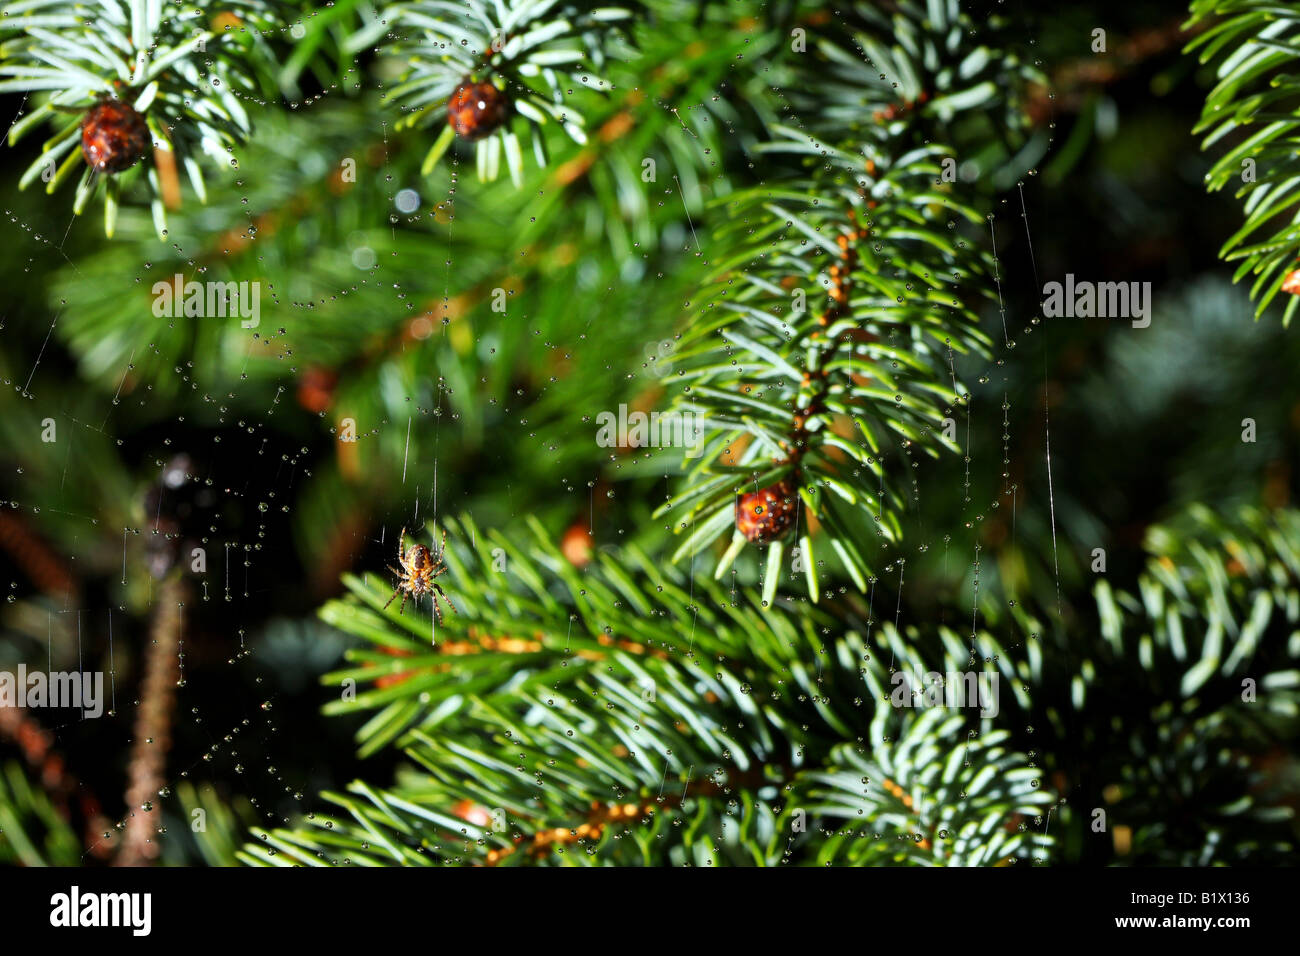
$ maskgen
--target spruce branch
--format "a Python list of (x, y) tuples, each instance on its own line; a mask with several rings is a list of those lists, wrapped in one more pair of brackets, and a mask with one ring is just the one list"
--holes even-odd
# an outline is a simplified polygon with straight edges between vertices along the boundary
[(913, 456), (955, 448), (939, 427), (969, 395), (954, 369), (959, 353), (989, 354), (990, 340), (979, 328), (978, 303), (990, 296), (991, 261), (964, 232), (981, 221), (979, 209), (958, 199), (954, 173), (959, 159), (984, 173), (1004, 169), (1013, 157), (990, 147), (1029, 129), (1022, 94), (1037, 71), (983, 41), (999, 24), (976, 25), (955, 4), (901, 4), (887, 14), (868, 5), (853, 5), (843, 33), (818, 30), (814, 62), (821, 70), (811, 94), (795, 94), (794, 123), (773, 124), (759, 156), (804, 164), (811, 173), (719, 201), (712, 211), (729, 219), (714, 232), (713, 246), (725, 249), (674, 356), (673, 377), (684, 386), (672, 409), (703, 425), (680, 491), (657, 511), (684, 540), (673, 560), (696, 556), (733, 528), (714, 573), (722, 576), (749, 543), (767, 547), (764, 599), (775, 600), (790, 530), (798, 527), (798, 565), (812, 601), (821, 596), (818, 568), (829, 553), (863, 592), (874, 578), (875, 551), (897, 542), (914, 491), (908, 487)]
[[(7, 135), (11, 146), (40, 124), (57, 128), (20, 179), (21, 189), (41, 178), (50, 194), (83, 166), (72, 206), (79, 215), (98, 192), (104, 195), (106, 236), (113, 236), (126, 183), (144, 176), (159, 237), (166, 235), (166, 208), (178, 200), (177, 170), (183, 168), (198, 198), (206, 196), (202, 154), (210, 165), (229, 166), (233, 161), (231, 149), (249, 136), (252, 126), (244, 103), (265, 93), (270, 57), (262, 35), (276, 25), (271, 5), (257, 0), (236, 0), (218, 5), (210, 0), (172, 4), (101, 0), (91, 9), (76, 0), (25, 0), (0, 9), (0, 90), (36, 94), (37, 105), (12, 126)], [(140, 162), (152, 151), (154, 167)]]
[(598, 76), (610, 49), (618, 43), (617, 24), (631, 16), (627, 10), (579, 0), (516, 0), (505, 2), (422, 0), (399, 7), (397, 30), (400, 37), (384, 51), (404, 64), (403, 80), (387, 94), (405, 112), (401, 127), (445, 124), (426, 155), (422, 172), (430, 172), (457, 135), (478, 143), (476, 151), (479, 177), (487, 182), (498, 177), (503, 156), (516, 187), (524, 182), (524, 147), (514, 129), (514, 117), (525, 120), (531, 131), (530, 147), (539, 165), (546, 165), (547, 148), (539, 129), (554, 122), (578, 145), (587, 143), (583, 113), (570, 101), (575, 89), (607, 90), (609, 84)]
[[(954, 747), (952, 741), (960, 736), (962, 717), (929, 709), (908, 725), (900, 738), (874, 741), (869, 756), (859, 748), (844, 744), (837, 752), (839, 766), (812, 774), (811, 809), (842, 824), (830, 830), (816, 862), (860, 866), (911, 863), (921, 865), (980, 866), (1045, 862), (1053, 843), (1046, 835), (1046, 811), (1052, 798), (1039, 789), (1040, 774), (1008, 746), (1011, 735), (1005, 729), (977, 735)], [(888, 828), (897, 836), (892, 842), (865, 838), (865, 830)]]
[[(983, 658), (1007, 679), (1024, 677), (990, 634), (970, 640), (948, 632), (942, 651), (919, 654), (915, 634), (883, 629), (875, 640), (852, 631), (829, 640), (831, 620), (815, 609), (763, 609), (758, 594), (727, 591), (628, 549), (618, 558), (602, 553), (581, 573), (568, 564), (537, 527), (526, 548), (504, 535), (483, 536), (463, 519), (450, 523), (447, 586), (461, 609), (429, 646), (429, 621), (379, 612), (390, 588), (353, 580), (351, 598), (326, 606), (323, 617), (372, 646), (349, 654), (352, 667), (323, 678), (328, 685), (351, 679), (366, 686), (328, 711), (377, 710), (360, 735), (367, 751), (395, 742), (414, 764), (386, 791), (357, 780), (346, 792), (325, 794), (344, 814), (312, 817), (304, 827), (260, 831), (240, 859), (266, 865), (579, 862), (764, 864), (812, 861), (821, 850), (823, 828), (794, 829), (796, 810), (831, 819), (834, 809), (820, 788), (847, 758), (841, 748), (856, 737), (854, 751), (882, 753), (913, 726), (912, 699), (899, 700), (890, 660), (911, 675)], [(891, 766), (889, 785), (929, 798), (933, 816), (965, 834), (967, 819), (1013, 821), (1048, 798), (1027, 794), (1032, 769), (974, 715), (913, 731), (936, 745), (924, 762), (942, 762), (966, 740), (968, 761), (907, 776), (901, 755)], [(959, 807), (957, 781), (977, 779), (988, 801)], [(1005, 843), (1006, 854), (1026, 857), (1048, 845), (1028, 838)], [(901, 820), (883, 815), (877, 823), (888, 836), (860, 838), (895, 845)], [(492, 547), (508, 550), (508, 573), (491, 570)], [(946, 847), (932, 862), (968, 862), (969, 854)], [(466, 555), (465, 539), (479, 543)]]
[[(1084, 646), (1068, 640), (1047, 655), (1038, 681), (1043, 687), (1026, 719), (1052, 729), (1051, 768), (1072, 806), (1070, 824), (1082, 830), (1096, 821), (1074, 813), (1103, 807), (1109, 819), (1106, 830), (1087, 834), (1110, 844), (1097, 856), (1153, 865), (1195, 866), (1286, 858), (1294, 852), (1292, 786), (1266, 772), (1269, 759), (1291, 746), (1300, 713), (1300, 644), (1295, 627), (1300, 617), (1300, 513), (1290, 509), (1270, 511), (1249, 506), (1223, 516), (1199, 505), (1148, 532), (1146, 547), (1151, 556), (1133, 588), (1116, 588), (1103, 579), (1095, 586), (1096, 626), (1102, 640)], [(1119, 713), (1140, 713), (1144, 719), (1116, 721)]]
[[(978, 288), (990, 271), (982, 253), (964, 239), (949, 237), (947, 227), (979, 221), (977, 213), (934, 185), (945, 151), (936, 147), (908, 151), (888, 166), (879, 151), (862, 156), (804, 141), (791, 130), (780, 146), (793, 151), (826, 153), (837, 179), (773, 198), (759, 192), (728, 204), (735, 212), (717, 238), (747, 250), (731, 260), (697, 305), (707, 319), (685, 332), (674, 377), (685, 386), (674, 407), (705, 422), (698, 460), (689, 464), (685, 488), (657, 512), (687, 536), (674, 559), (696, 555), (735, 524), (731, 545), (716, 565), (715, 577), (725, 572), (747, 540), (769, 546), (766, 598), (774, 598), (786, 530), (748, 532), (732, 514), (750, 506), (746, 497), (772, 487), (799, 500), (820, 525), (854, 583), (864, 591), (873, 572), (864, 541), (849, 532), (855, 511), (883, 542), (897, 541), (906, 493), (887, 480), (886, 460), (903, 461), (916, 449), (933, 455), (947, 445), (938, 426), (966, 396), (953, 375), (954, 354), (987, 352), (988, 344), (962, 286)], [(810, 534), (798, 540), (810, 597), (817, 600), (817, 552)], [(813, 300), (799, 311), (803, 296)]]
[(1294, 73), (1300, 54), (1300, 10), (1268, 0), (1193, 0), (1186, 30), (1201, 32), (1185, 46), (1185, 53), (1197, 52), (1200, 63), (1214, 63), (1216, 83), (1207, 95), (1202, 115), (1193, 132), (1203, 136), (1203, 150), (1218, 146), (1223, 150), (1206, 175), (1206, 187), (1211, 193), (1231, 187), (1245, 214), (1241, 228), (1226, 240), (1219, 253), (1225, 261), (1238, 263), (1233, 282), (1253, 276), (1250, 292), (1258, 318), (1280, 293), (1287, 293), (1282, 321), (1288, 325), (1300, 304), (1300, 177), (1294, 142), (1300, 127), (1300, 84)]

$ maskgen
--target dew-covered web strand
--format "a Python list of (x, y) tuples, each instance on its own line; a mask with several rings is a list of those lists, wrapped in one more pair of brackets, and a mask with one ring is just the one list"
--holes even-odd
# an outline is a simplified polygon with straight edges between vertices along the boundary
[(998, 255), (994, 215), (990, 212), (988, 219), (990, 230), (990, 251), (993, 259), (995, 288), (997, 293), (999, 314), (1001, 318), (1004, 343), (1004, 348), (1011, 349), (1011, 343), (1009, 339), (1006, 321), (1006, 310), (1002, 292), (1002, 285), (1000, 271), (1000, 264)]
[[(1002, 322), (1004, 345), (1006, 349), (1015, 348), (1007, 333), (1006, 324), (1005, 303), (1002, 295), (1000, 262), (997, 257), (996, 234), (993, 228), (993, 216), (989, 216), (995, 283), (998, 299), (999, 314)], [(1058, 612), (1060, 608), (1059, 563), (1057, 556), (1057, 546), (1054, 509), (1054, 495), (1051, 483), (1050, 434), (1050, 419), (1045, 418), (1045, 430), (1049, 485), (1049, 508), (1051, 513), (1053, 546)], [(972, 604), (972, 660), (974, 660), (978, 630), (979, 544), (975, 543), (975, 549)], [(1004, 394), (1003, 411), (1003, 494), (1007, 491), (1006, 486), (1009, 480), (1005, 470), (1009, 460), (1009, 416), (1010, 402)], [(1029, 252), (1036, 290), (1039, 285), (1027, 214), (1024, 217), (1027, 237), (1029, 241)], [(972, 418), (971, 395), (967, 392), (963, 397), (967, 405), (967, 433), (966, 448), (970, 449), (970, 431)], [(1012, 485), (1010, 489), (1012, 500), (1012, 547), (1015, 543), (1016, 487)], [(969, 452), (966, 456), (966, 502), (970, 501)], [(1024, 206), (1023, 184), (1018, 184), (1023, 213)], [(945, 535), (945, 566), (949, 536)], [(951, 370), (956, 392), (955, 368)], [(1011, 605), (1015, 603), (1013, 597), (1009, 595)], [(1044, 350), (1045, 374), (1046, 370), (1046, 354)], [(991, 506), (998, 507), (996, 499)], [(883, 508), (883, 483), (881, 500)], [(1054, 135), (1050, 134), (1049, 145)], [(900, 569), (900, 591), (901, 587), (901, 573)], [(874, 576), (872, 582), (874, 591)], [(883, 469), (881, 475), (883, 481)]]
[[(1057, 621), (1061, 620), (1061, 601), (1059, 563), (1050, 453), (1050, 394), (1048, 382), (1046, 327), (1045, 323), (1041, 349), (1044, 363), (1044, 413), (1045, 459), (1048, 477), (1049, 511), (1053, 549), (1054, 576), (1057, 610)], [(1029, 220), (1023, 193), (1023, 182), (1018, 182), (1017, 186), (1026, 233), (1028, 252), (1034, 275), (1034, 286), (1031, 300), (1039, 304), (1042, 288), (1038, 274)], [(1049, 106), (1048, 125), (1049, 132), (1047, 150), (1055, 139), (1056, 116), (1056, 95), (1049, 78), (1047, 93)], [(1017, 491), (1017, 485), (1012, 483), (1012, 545), (1015, 546)], [(1034, 22), (1021, 2), (1018, 22), (1028, 25)], [(1044, 846), (1054, 804), (1049, 806), (1044, 821), (1043, 840)], [(1038, 44), (1031, 32), (1026, 43), (1032, 48)], [(1065, 804), (1067, 794), (1059, 794), (1057, 803)], [(1033, 59), (1034, 67), (1041, 67), (1041, 60)], [(1029, 634), (1029, 639), (1036, 640), (1038, 635)], [(1036, 312), (1041, 317), (1041, 306)], [(1032, 734), (1032, 726), (1026, 729)]]
[[(1045, 452), (1053, 559), (1057, 611), (1059, 620), (1062, 609), (1060, 586), (1060, 577), (1051, 457), (1050, 412), (1050, 388), (1047, 352), (1047, 325), (1044, 323), (1044, 334), (1040, 340), (1043, 363), (1044, 384), (1043, 389)], [(1017, 186), (1025, 229), (1029, 255), (1033, 268), (1035, 301), (1037, 301), (1042, 287), (1036, 267), (1030, 224), (1021, 183)]]

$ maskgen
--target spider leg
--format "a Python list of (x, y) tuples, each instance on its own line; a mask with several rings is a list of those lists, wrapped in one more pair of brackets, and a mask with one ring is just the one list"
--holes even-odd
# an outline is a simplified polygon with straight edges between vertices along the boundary
[(401, 591), (401, 587), (395, 589), (392, 595), (388, 601), (383, 607), (384, 610), (389, 606)]
[(399, 607), (399, 614), (403, 614), (405, 604), (409, 596), (409, 592), (403, 591), (402, 601)]
[(434, 600), (436, 606), (438, 602), (438, 596), (441, 595), (442, 600), (445, 600), (452, 611), (458, 614), (458, 611), (450, 599), (439, 585), (434, 582), (431, 586)]
[(405, 549), (404, 541), (405, 537), (405, 529), (403, 525), (399, 538), (399, 548), (398, 555), (400, 563), (404, 555)]

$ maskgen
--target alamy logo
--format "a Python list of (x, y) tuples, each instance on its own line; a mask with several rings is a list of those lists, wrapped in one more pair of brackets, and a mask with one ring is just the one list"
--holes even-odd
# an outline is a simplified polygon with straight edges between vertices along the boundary
[(19, 664), (17, 673), (0, 670), (0, 707), (41, 708), (81, 708), (87, 718), (99, 718), (103, 712), (103, 672), (53, 672), (27, 671), (25, 664)]
[(228, 318), (239, 315), (242, 328), (256, 328), (260, 322), (260, 283), (256, 281), (227, 282), (184, 280), (180, 273), (170, 279), (157, 282), (152, 286), (154, 315), (160, 317)]
[(987, 671), (950, 672), (944, 673), (930, 672), (925, 675), (909, 675), (902, 671), (896, 671), (890, 676), (894, 688), (889, 699), (894, 708), (979, 708), (981, 717), (989, 718), (996, 717), (999, 712), (999, 676), (997, 672)]
[(78, 886), (73, 885), (68, 893), (56, 893), (51, 898), (50, 925), (54, 927), (131, 927), (134, 936), (148, 936), (151, 931), (151, 894), (146, 892), (123, 893), (81, 893)]
[(1043, 316), (1047, 318), (1118, 318), (1131, 319), (1133, 328), (1145, 328), (1150, 325), (1151, 282), (1107, 282), (1075, 281), (1073, 274), (1066, 274), (1065, 283), (1049, 282), (1044, 287)]
[(626, 447), (638, 448), (655, 447), (681, 447), (686, 449), (686, 458), (698, 457), (702, 452), (704, 417), (692, 412), (628, 412), (626, 404), (619, 404), (618, 413), (603, 411), (596, 415), (598, 430), (596, 440), (598, 446), (603, 448)]

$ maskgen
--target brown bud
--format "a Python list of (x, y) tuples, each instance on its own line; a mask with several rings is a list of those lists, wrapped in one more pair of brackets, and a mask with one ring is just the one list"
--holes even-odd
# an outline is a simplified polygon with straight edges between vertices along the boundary
[(486, 138), (502, 126), (510, 116), (511, 104), (506, 94), (489, 82), (465, 82), (452, 93), (447, 105), (448, 121), (457, 136), (470, 141)]
[(151, 144), (151, 136), (144, 117), (129, 105), (119, 100), (105, 100), (97, 104), (88, 111), (82, 123), (82, 145), (83, 155), (88, 165), (101, 172), (114, 173), (125, 171), (139, 161)]
[(769, 543), (780, 538), (793, 526), (797, 513), (797, 492), (790, 480), (783, 480), (773, 485), (741, 496), (736, 503), (736, 526), (750, 543)]

